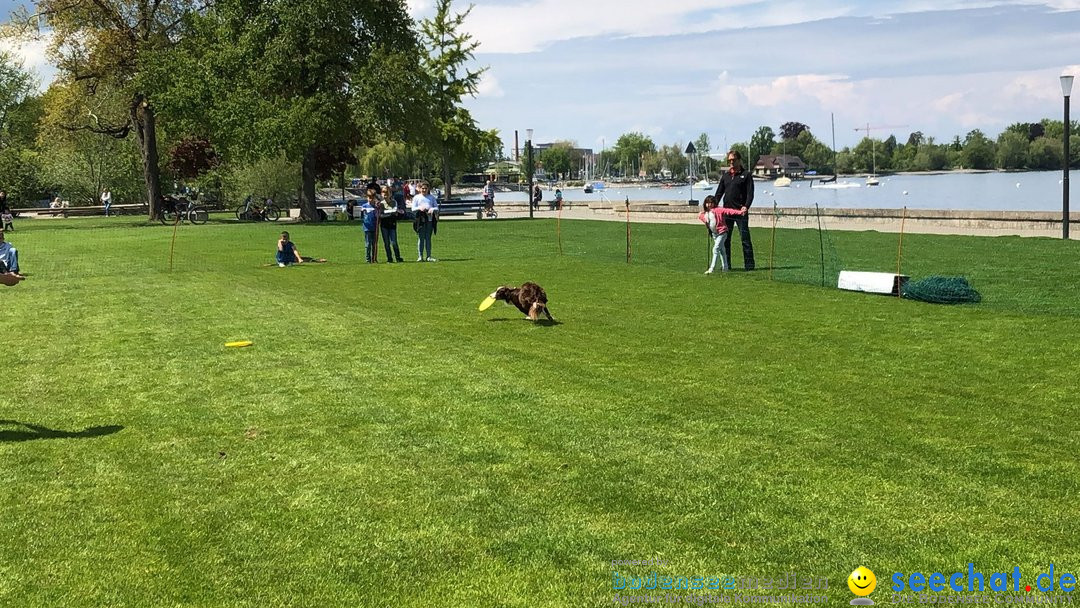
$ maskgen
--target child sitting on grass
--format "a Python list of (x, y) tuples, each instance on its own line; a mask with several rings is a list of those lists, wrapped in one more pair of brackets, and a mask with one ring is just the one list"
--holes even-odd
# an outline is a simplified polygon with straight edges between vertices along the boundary
[(714, 195), (708, 195), (703, 202), (703, 210), (699, 215), (699, 220), (706, 224), (710, 237), (714, 240), (711, 262), (704, 274), (713, 274), (718, 254), (722, 259), (722, 272), (730, 271), (730, 261), (724, 245), (729, 237), (724, 219), (724, 215), (745, 215), (747, 208), (733, 209), (717, 207)]
[(291, 240), (288, 231), (283, 231), (277, 243), (276, 261), (279, 267), (283, 267), (293, 264), (301, 264), (305, 262), (312, 262), (317, 263), (326, 262), (325, 258), (318, 258), (302, 257)]

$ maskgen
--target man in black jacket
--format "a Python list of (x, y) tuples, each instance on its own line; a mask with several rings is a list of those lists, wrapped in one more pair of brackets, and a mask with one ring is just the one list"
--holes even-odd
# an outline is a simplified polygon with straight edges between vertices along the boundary
[[(723, 207), (733, 209), (749, 209), (753, 201), (754, 195), (754, 187), (751, 173), (743, 167), (741, 154), (736, 149), (728, 152), (729, 170), (723, 173), (719, 182), (715, 195), (716, 199), (723, 202)], [(755, 264), (751, 239), (748, 223), (749, 214), (728, 216), (724, 219), (729, 235), (738, 224), (743, 251), (744, 266), (747, 271), (754, 270)], [(725, 243), (725, 248), (730, 260), (731, 236)]]

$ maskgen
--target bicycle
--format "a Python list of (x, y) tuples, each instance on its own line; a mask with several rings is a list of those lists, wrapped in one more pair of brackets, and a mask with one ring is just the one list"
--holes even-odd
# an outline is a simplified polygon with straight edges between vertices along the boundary
[(244, 204), (237, 207), (235, 214), (238, 221), (277, 221), (280, 217), (281, 213), (279, 208), (269, 199), (265, 204), (261, 206), (254, 204), (252, 198), (248, 197)]
[(208, 212), (206, 208), (201, 206), (196, 205), (194, 201), (181, 197), (164, 196), (163, 199), (163, 209), (160, 218), (161, 224), (174, 224), (186, 220), (195, 225), (200, 225), (205, 224), (208, 220)]

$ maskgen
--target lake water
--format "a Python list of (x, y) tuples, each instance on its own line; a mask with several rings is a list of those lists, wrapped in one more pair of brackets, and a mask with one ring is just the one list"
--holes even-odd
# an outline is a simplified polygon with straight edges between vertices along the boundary
[[(756, 181), (755, 186), (755, 205), (770, 205), (774, 200), (780, 207), (812, 207), (815, 203), (826, 208), (894, 208), (968, 210), (1062, 211), (1062, 171), (1035, 172), (954, 173), (931, 175), (898, 175), (881, 177), (879, 187), (865, 187), (863, 178), (841, 178), (840, 182), (854, 184), (858, 187), (835, 189), (812, 188), (809, 180), (796, 181), (788, 188), (775, 188), (770, 181)], [(672, 188), (639, 187), (635, 185), (609, 184), (605, 190), (586, 195), (580, 187), (563, 189), (564, 200), (577, 202), (606, 201), (686, 201), (690, 199), (690, 187)], [(1076, 194), (1075, 186), (1080, 171), (1071, 170), (1070, 208), (1080, 213), (1080, 195)], [(497, 194), (496, 201), (527, 201), (525, 193), (507, 193)], [(715, 186), (707, 191), (693, 188), (693, 198), (700, 200), (715, 191)], [(553, 197), (553, 189), (544, 189), (544, 205)]]

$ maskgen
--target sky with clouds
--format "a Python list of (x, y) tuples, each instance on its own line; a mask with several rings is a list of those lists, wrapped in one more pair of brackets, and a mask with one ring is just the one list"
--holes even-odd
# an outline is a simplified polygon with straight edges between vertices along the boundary
[[(748, 138), (761, 125), (803, 122), (827, 145), (830, 140), (830, 113), (835, 114), (837, 145), (853, 145), (865, 134), (854, 131), (857, 126), (894, 126), (870, 132), (881, 139), (894, 132), (902, 140), (915, 129), (942, 141), (977, 128), (994, 137), (1010, 123), (1062, 116), (1060, 74), (1080, 74), (1080, 0), (1014, 1), (932, 0), (477, 0), (465, 26), (480, 42), (476, 64), (489, 67), (479, 95), (467, 104), (481, 126), (498, 128), (510, 148), (514, 130), (534, 129), (537, 143), (569, 138), (584, 147), (610, 146), (621, 134), (634, 130), (648, 134), (657, 144), (684, 144), (707, 132), (715, 150)], [(431, 1), (415, 0), (409, 5), (418, 16), (430, 11)]]
[[(915, 129), (943, 141), (977, 128), (994, 137), (1009, 124), (1062, 116), (1062, 99), (1058, 76), (1066, 72), (1080, 76), (1080, 0), (599, 0), (477, 0), (454, 3), (458, 11), (474, 6), (464, 26), (480, 43), (474, 64), (488, 67), (477, 96), (466, 103), (482, 128), (497, 128), (511, 150), (514, 131), (533, 127), (535, 143), (566, 140), (597, 149), (632, 130), (647, 134), (658, 144), (684, 145), (704, 131), (716, 150), (748, 138), (761, 124), (777, 128), (786, 121), (804, 122), (825, 144), (830, 142), (830, 113), (835, 114), (837, 146), (854, 145), (865, 133), (854, 130), (869, 123), (876, 138), (894, 134), (902, 140)], [(48, 80), (52, 73), (39, 46), (21, 49), (27, 64)], [(431, 15), (433, 0), (406, 0), (411, 13), (418, 19)], [(11, 12), (12, 0), (0, 0), (0, 11)]]

